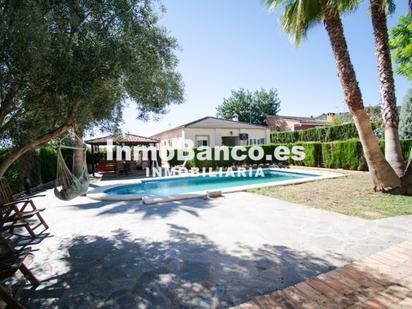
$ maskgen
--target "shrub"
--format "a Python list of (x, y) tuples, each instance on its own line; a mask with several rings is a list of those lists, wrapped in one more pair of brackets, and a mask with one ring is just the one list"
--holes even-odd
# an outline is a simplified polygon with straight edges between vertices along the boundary
[(362, 145), (358, 139), (353, 139), (351, 140), (330, 142), (322, 144), (322, 162), (324, 167), (331, 168), (340, 168), (354, 170), (367, 170), (367, 166), (366, 161), (363, 155)]
[(300, 146), (304, 146), (305, 159), (302, 161), (297, 161), (289, 162), (296, 165), (309, 166), (316, 167), (320, 167), (322, 163), (322, 143), (318, 142), (308, 142), (306, 143), (298, 143), (292, 144), (291, 143), (290, 148), (295, 145)]
[[(294, 146), (304, 146), (305, 150), (305, 159), (302, 161), (295, 161), (291, 159), (283, 163), (312, 167), (340, 168), (345, 169), (366, 171), (368, 169), (365, 157), (364, 158), (361, 142), (357, 139), (348, 139), (350, 140), (327, 142), (304, 142), (281, 144), (270, 144), (260, 145), (263, 149), (265, 154), (263, 159), (259, 161), (255, 161), (248, 159), (241, 161), (236, 161), (230, 156), (228, 161), (222, 159), (218, 160), (202, 161), (196, 158), (188, 162), (187, 167), (210, 168), (208, 167), (216, 168), (221, 167), (238, 166), (245, 164), (279, 163), (276, 159), (266, 160), (266, 155), (269, 154), (273, 155), (275, 147), (282, 145), (287, 146), (290, 150)], [(401, 140), (401, 148), (406, 161), (412, 148), (412, 139)], [(171, 166), (184, 163), (177, 160), (176, 156), (169, 162)], [(382, 150), (384, 150), (384, 140), (379, 140), (379, 144)], [(195, 155), (199, 150), (195, 149)], [(248, 150), (251, 146), (246, 147)], [(173, 150), (176, 154), (177, 150)]]
[(50, 147), (46, 148), (44, 147), (39, 150), (40, 163), (41, 167), (41, 178), (43, 183), (46, 183), (55, 179), (56, 175), (57, 161), (57, 153), (55, 149)]
[(410, 156), (411, 154), (412, 156), (412, 138), (408, 139), (401, 139), (400, 142), (403, 155), (403, 156), (406, 162)]
[[(57, 153), (55, 148), (51, 147), (44, 147), (27, 152), (13, 163), (7, 170), (4, 176), (7, 180), (11, 187), (13, 192), (17, 193), (24, 190), (24, 181), (25, 177), (29, 178), (32, 187), (52, 181), (55, 179), (56, 175)], [(69, 149), (62, 149), (62, 153), (67, 165), (71, 170), (73, 162), (73, 150)], [(6, 151), (5, 149), (0, 149), (0, 155)]]
[(400, 114), (399, 127), (399, 131), (401, 138), (412, 138), (412, 88), (410, 89), (409, 89), (402, 106)]
[[(307, 130), (303, 130), (282, 132), (271, 132), (271, 143), (284, 143), (307, 142), (328, 142), (338, 140), (345, 140), (354, 138), (358, 138), (358, 135), (356, 127), (354, 123), (346, 123), (348, 124), (335, 125), (320, 127), (312, 128)], [(378, 123), (372, 123), (372, 127), (374, 130), (378, 127)]]

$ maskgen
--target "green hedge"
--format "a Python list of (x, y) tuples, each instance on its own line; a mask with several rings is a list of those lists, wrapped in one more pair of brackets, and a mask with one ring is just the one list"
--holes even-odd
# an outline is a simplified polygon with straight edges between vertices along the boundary
[[(187, 163), (186, 167), (211, 168), (234, 166), (239, 166), (247, 164), (281, 163), (273, 159), (270, 161), (266, 161), (266, 154), (273, 154), (275, 147), (282, 145), (286, 146), (290, 149), (294, 146), (304, 146), (305, 150), (305, 159), (302, 161), (294, 161), (291, 159), (282, 163), (313, 167), (340, 168), (352, 170), (367, 170), (367, 164), (363, 154), (362, 146), (358, 139), (348, 139), (350, 140), (327, 142), (305, 142), (281, 144), (276, 144), (258, 145), (263, 148), (265, 155), (263, 159), (259, 161), (253, 161), (249, 159), (241, 161), (236, 161), (230, 155), (229, 160), (216, 160), (202, 161), (195, 158)], [(401, 140), (401, 146), (406, 161), (412, 148), (412, 139)], [(169, 161), (169, 165), (173, 166), (184, 163), (177, 160), (177, 150), (174, 150), (174, 159)], [(381, 148), (384, 149), (384, 141), (380, 139), (379, 143)], [(200, 150), (194, 149), (196, 155)], [(230, 154), (231, 147), (228, 149)]]
[[(311, 141), (316, 142), (328, 142), (340, 140), (345, 140), (354, 138), (358, 138), (358, 135), (356, 127), (354, 123), (346, 123), (348, 124), (326, 126), (324, 127), (318, 127), (305, 130), (290, 131), (282, 132), (271, 132), (271, 143), (286, 143), (305, 142), (309, 142)], [(372, 123), (372, 128), (375, 129), (379, 126), (375, 123)]]
[[(6, 171), (5, 176), (13, 191), (14, 192), (20, 192), (24, 190), (24, 181), (25, 177), (29, 177), (32, 187), (47, 183), (54, 180), (56, 175), (57, 153), (56, 149), (51, 147), (43, 147), (38, 149), (27, 152), (13, 163)], [(62, 149), (62, 153), (69, 168), (71, 169), (73, 160), (73, 150), (69, 149)], [(0, 155), (6, 152), (5, 148), (0, 150)]]
[(330, 142), (322, 144), (322, 166), (329, 168), (340, 168), (352, 170), (367, 170), (367, 166), (366, 161), (363, 155), (362, 145), (359, 140), (355, 139), (350, 139), (352, 140)]

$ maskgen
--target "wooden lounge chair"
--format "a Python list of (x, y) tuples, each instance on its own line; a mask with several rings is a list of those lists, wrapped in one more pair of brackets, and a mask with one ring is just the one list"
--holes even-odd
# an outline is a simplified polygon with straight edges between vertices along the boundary
[[(15, 200), (10, 187), (5, 179), (1, 177), (0, 182), (0, 232), (5, 231), (13, 232), (16, 227), (24, 227), (33, 239), (37, 236), (34, 230), (42, 225), (48, 230), (48, 226), (42, 217), (40, 213), (46, 209), (43, 208), (37, 209), (34, 203), (31, 199), (19, 199)], [(36, 216), (40, 222), (32, 228), (28, 220), (35, 216)]]
[[(33, 287), (37, 287), (40, 283), (39, 281), (26, 266), (25, 263), (33, 257), (28, 251), (15, 251), (9, 244), (7, 240), (0, 236), (0, 279), (6, 279), (12, 276), (19, 270), (27, 280), (31, 283)], [(0, 298), (9, 306), (6, 308), (13, 308), (20, 309), (24, 308), (14, 297), (11, 292), (11, 290), (0, 284)]]

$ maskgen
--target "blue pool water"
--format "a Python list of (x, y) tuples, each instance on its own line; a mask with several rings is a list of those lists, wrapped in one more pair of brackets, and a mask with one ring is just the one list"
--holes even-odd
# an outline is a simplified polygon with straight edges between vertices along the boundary
[(272, 182), (298, 179), (317, 176), (319, 175), (303, 173), (292, 172), (273, 170), (263, 170), (263, 176), (256, 177), (254, 173), (250, 174), (247, 171), (245, 176), (238, 177), (235, 172), (236, 178), (230, 175), (222, 174), (199, 176), (146, 180), (141, 183), (119, 186), (103, 191), (107, 194), (122, 195), (136, 194), (141, 195), (151, 194), (163, 196), (168, 195), (175, 195), (185, 193), (189, 193), (201, 191), (216, 190), (232, 187), (236, 187), (248, 185), (262, 184)]

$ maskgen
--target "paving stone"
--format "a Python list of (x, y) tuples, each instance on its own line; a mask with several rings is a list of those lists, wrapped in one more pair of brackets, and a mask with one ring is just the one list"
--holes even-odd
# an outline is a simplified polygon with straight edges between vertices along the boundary
[[(43, 215), (50, 226), (50, 236), (33, 245), (35, 257), (31, 268), (37, 276), (43, 280), (42, 285), (35, 291), (24, 289), (21, 300), (28, 308), (92, 308), (97, 307), (120, 308), (130, 301), (133, 308), (148, 308), (152, 306), (176, 308), (192, 308), (198, 306), (224, 308), (241, 303), (256, 296), (289, 286), (367, 256), (412, 237), (412, 216), (399, 217), (373, 221), (355, 218), (244, 192), (228, 194), (223, 198), (210, 200), (191, 200), (149, 206), (136, 202), (110, 202), (94, 201), (83, 196), (67, 202), (54, 199), (52, 190), (47, 190), (45, 199), (38, 199), (37, 206), (47, 208)], [(410, 255), (411, 244), (398, 246), (395, 261)], [(107, 296), (124, 289), (130, 291), (109, 300)], [(346, 285), (351, 285), (351, 279), (332, 278)], [(115, 182), (104, 182), (96, 185), (110, 185)]]

